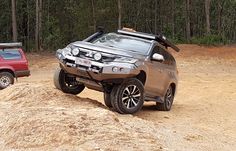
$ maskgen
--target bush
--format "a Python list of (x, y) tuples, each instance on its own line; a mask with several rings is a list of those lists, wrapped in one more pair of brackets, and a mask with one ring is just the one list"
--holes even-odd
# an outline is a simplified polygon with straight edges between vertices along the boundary
[(219, 45), (228, 43), (227, 39), (224, 37), (217, 35), (206, 35), (208, 36), (200, 37), (194, 37), (191, 39), (191, 43), (197, 44), (210, 45)]

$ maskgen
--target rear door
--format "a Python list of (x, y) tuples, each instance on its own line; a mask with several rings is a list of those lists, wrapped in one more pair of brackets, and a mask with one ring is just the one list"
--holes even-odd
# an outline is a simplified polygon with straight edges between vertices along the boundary
[(17, 48), (11, 48), (9, 49), (0, 49), (1, 64), (4, 66), (9, 66), (11, 67), (16, 71), (28, 70), (28, 63), (21, 49)]

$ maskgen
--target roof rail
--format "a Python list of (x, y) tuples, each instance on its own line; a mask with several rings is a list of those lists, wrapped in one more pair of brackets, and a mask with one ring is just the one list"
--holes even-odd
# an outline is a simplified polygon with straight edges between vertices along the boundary
[(22, 47), (22, 43), (20, 42), (16, 42), (18, 43), (0, 43), (0, 48), (9, 48)]
[(121, 34), (126, 35), (137, 37), (150, 40), (154, 40), (158, 42), (164, 46), (166, 47), (170, 47), (176, 51), (179, 52), (180, 50), (179, 48), (169, 41), (167, 39), (165, 36), (159, 34), (157, 35), (150, 34), (139, 32), (132, 32), (125, 30), (118, 30), (117, 32)]

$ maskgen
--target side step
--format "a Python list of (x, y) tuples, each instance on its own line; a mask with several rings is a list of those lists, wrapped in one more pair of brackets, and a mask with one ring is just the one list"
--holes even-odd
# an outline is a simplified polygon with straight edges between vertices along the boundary
[(162, 97), (153, 97), (145, 96), (145, 101), (152, 101), (160, 103), (164, 103), (164, 101), (160, 98)]

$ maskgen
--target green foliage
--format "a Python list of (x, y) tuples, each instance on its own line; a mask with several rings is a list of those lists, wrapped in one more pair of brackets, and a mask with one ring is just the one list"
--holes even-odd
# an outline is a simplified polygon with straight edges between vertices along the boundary
[(206, 35), (208, 36), (198, 37), (193, 37), (191, 40), (191, 42), (195, 44), (210, 45), (222, 45), (228, 43), (227, 39), (221, 36), (217, 35)]
[[(95, 14), (93, 14), (92, 4), (92, 0), (65, 0), (61, 1), (57, 0), (43, 0), (42, 21), (42, 36), (41, 47), (46, 50), (54, 50), (65, 46), (69, 43), (74, 41), (81, 40), (85, 38), (94, 32), (94, 24), (97, 26), (104, 26), (107, 32), (116, 31), (118, 27), (118, 7), (117, 0), (94, 0), (94, 6)], [(186, 43), (186, 0), (122, 0), (122, 26), (134, 28), (139, 31), (151, 33), (161, 33), (176, 43)], [(212, 0), (210, 12), (211, 34), (206, 37), (206, 20), (204, 8), (204, 4), (205, 0), (197, 0), (199, 1), (190, 0), (190, 12), (191, 38), (190, 42), (200, 44), (212, 45), (236, 42), (236, 0)], [(25, 50), (31, 51), (35, 46), (35, 15), (35, 0), (17, 0), (17, 17), (18, 39), (19, 41), (23, 42)], [(1, 0), (0, 9), (0, 42), (10, 42), (12, 38), (11, 11), (11, 0)], [(94, 23), (93, 16), (95, 16), (95, 21)]]

